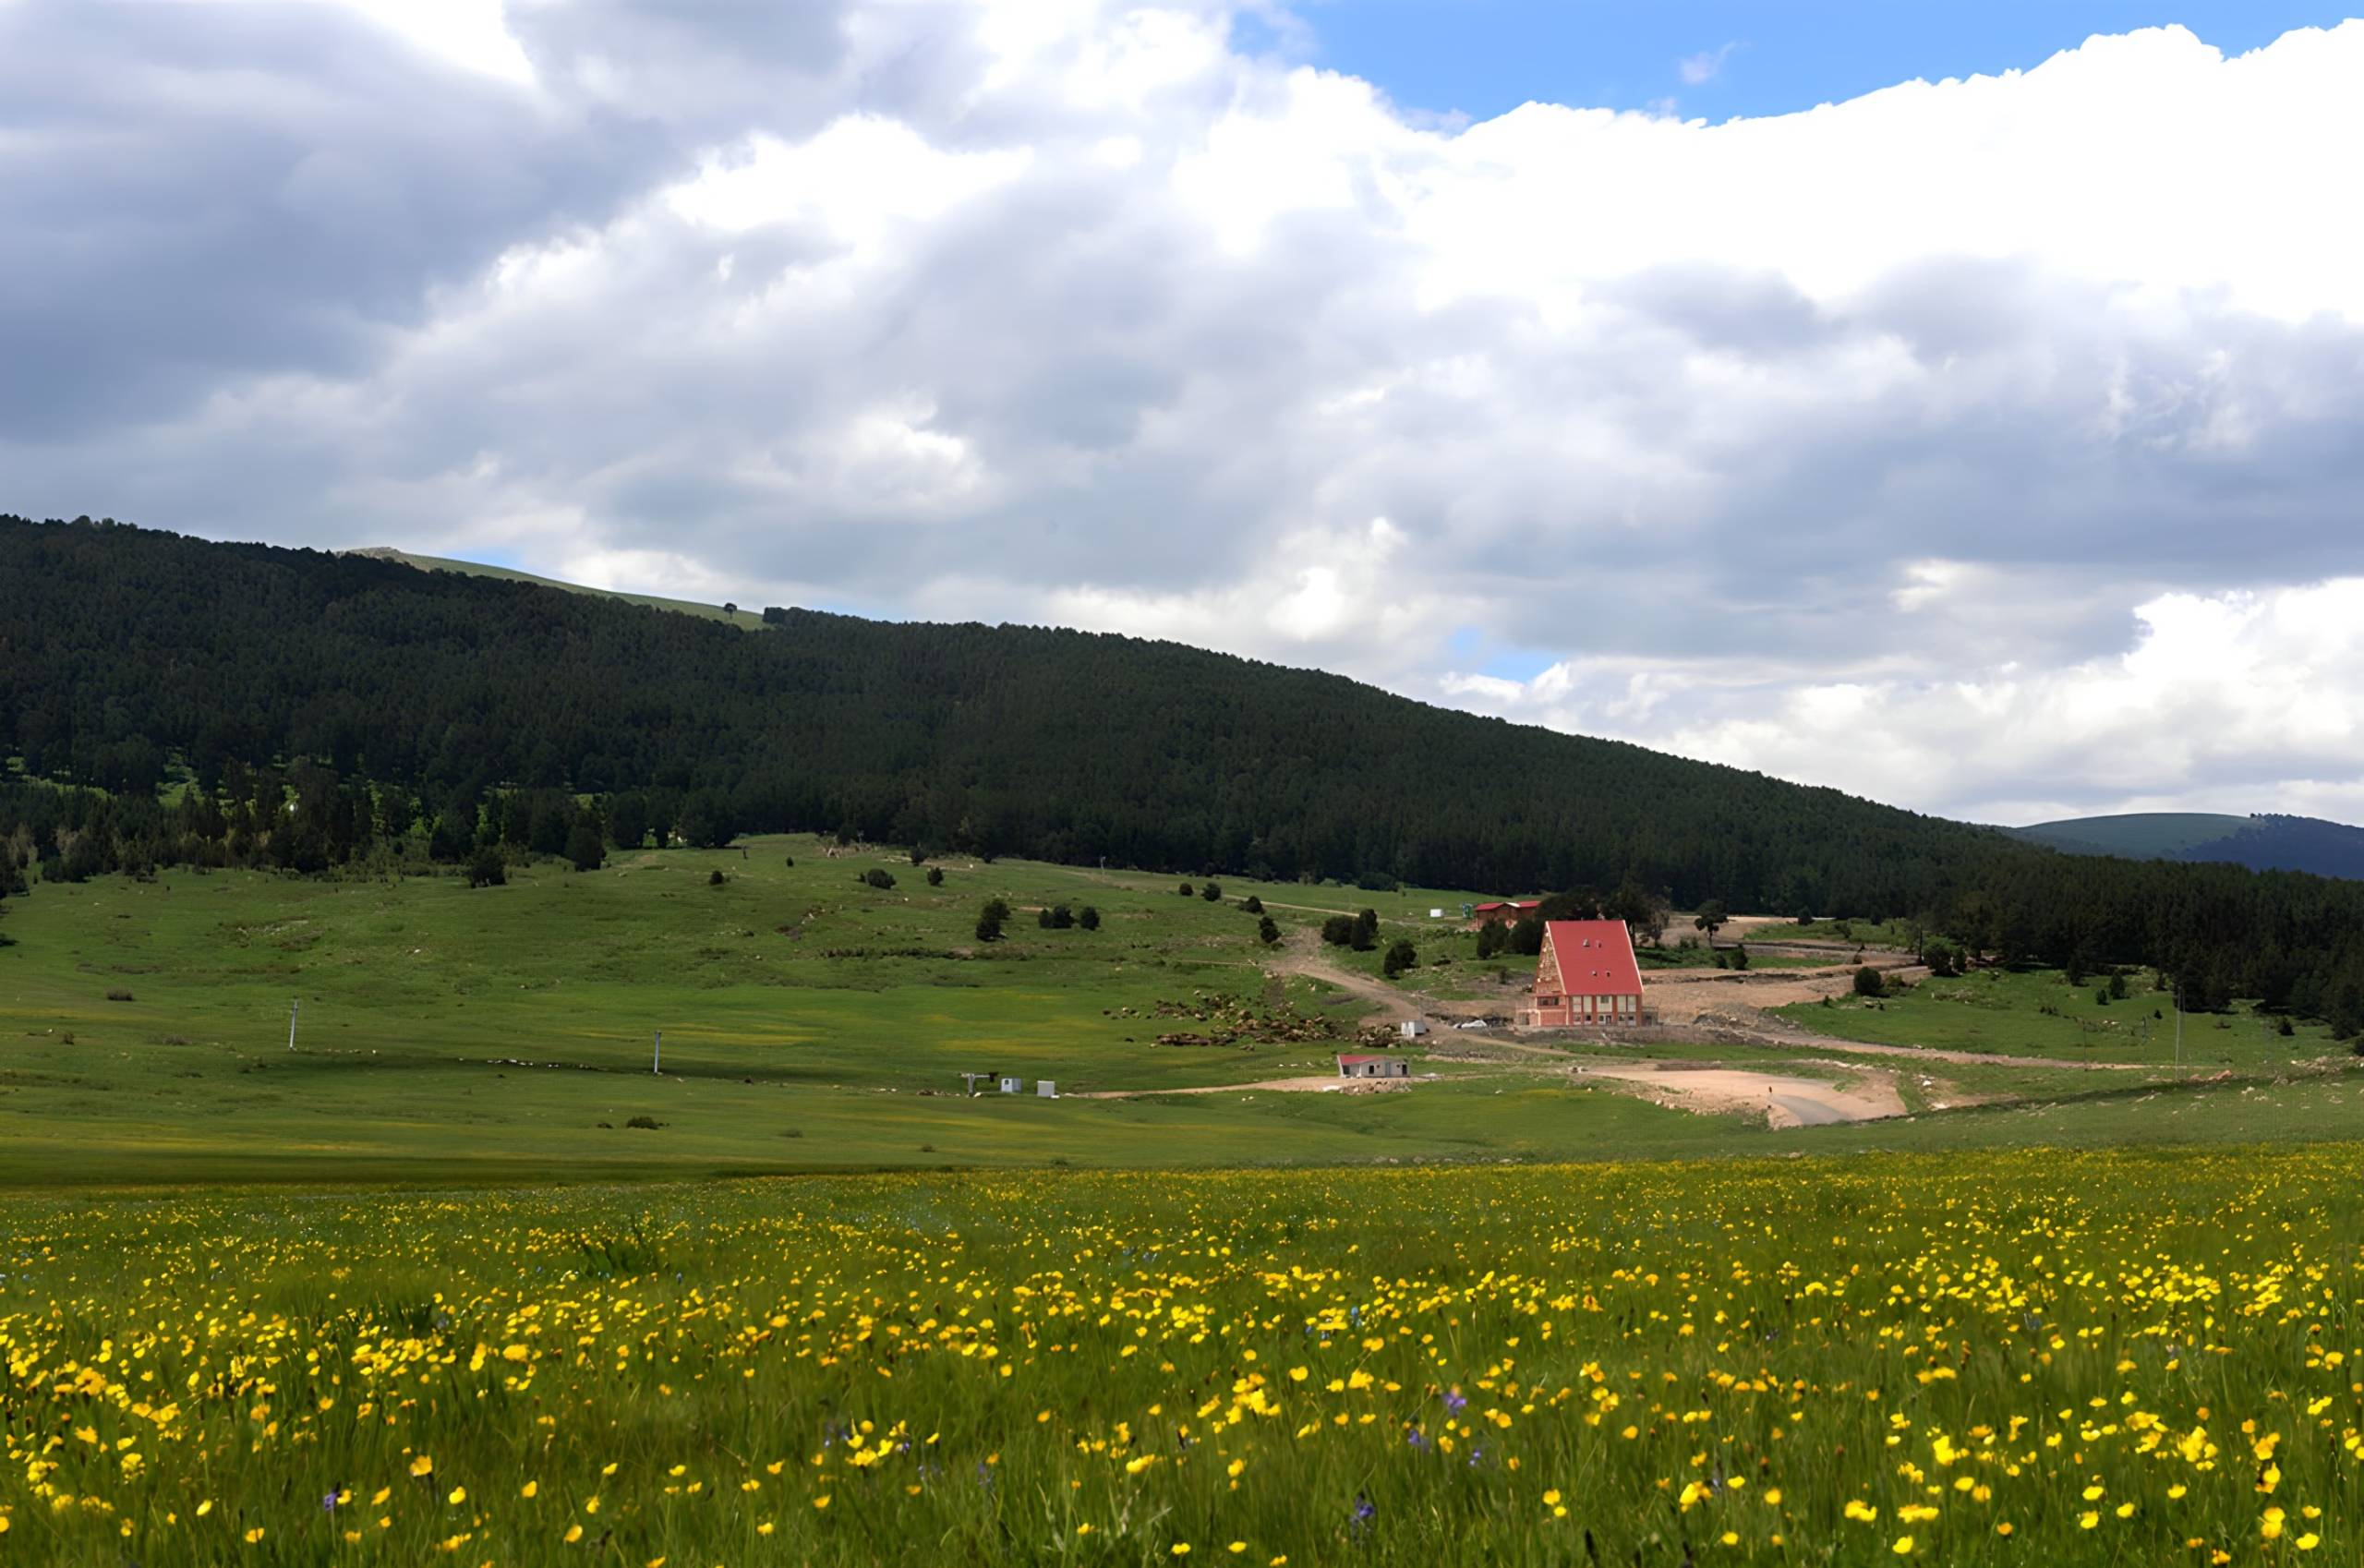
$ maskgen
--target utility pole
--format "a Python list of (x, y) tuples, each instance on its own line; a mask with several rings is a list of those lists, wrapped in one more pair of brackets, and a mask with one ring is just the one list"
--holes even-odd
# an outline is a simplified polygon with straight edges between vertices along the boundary
[(661, 1043), (662, 1038), (661, 1030), (655, 1031), (652, 1060), (652, 1075), (661, 1075)]
[(2177, 1069), (2180, 1069), (2181, 1037), (2182, 1033), (2181, 981), (2179, 976), (2176, 983), (2174, 994), (2174, 1005), (2176, 1008), (2176, 1029), (2175, 1059)]
[(287, 1048), (291, 1052), (296, 1051), (297, 1017), (300, 1007), (300, 998), (291, 999), (290, 1025)]

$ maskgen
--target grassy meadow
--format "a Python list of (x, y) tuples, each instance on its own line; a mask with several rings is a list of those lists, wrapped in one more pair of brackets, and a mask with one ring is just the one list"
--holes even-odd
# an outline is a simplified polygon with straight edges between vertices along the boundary
[[(101, 878), (11, 899), (0, 964), (0, 1184), (54, 1186), (221, 1181), (436, 1183), (645, 1179), (862, 1168), (1321, 1164), (1370, 1160), (1679, 1157), (1794, 1148), (1980, 1146), (2026, 1140), (2026, 1123), (1964, 1101), (2042, 1102), (2046, 1136), (2068, 1142), (2180, 1140), (2192, 1126), (2277, 1140), (2346, 1128), (2340, 1080), (2252, 1085), (2336, 1051), (2314, 1031), (2283, 1041), (2261, 1019), (2187, 1019), (2187, 1060), (2241, 1079), (2204, 1090), (2210, 1111), (2180, 1121), (2132, 1092), (2155, 1078), (1948, 1066), (1901, 1082), (1912, 1120), (1772, 1134), (1744, 1117), (1674, 1111), (1569, 1078), (1585, 1048), (1471, 1063), (1449, 1031), (1407, 1053), (1438, 1080), (1411, 1093), (1351, 1097), (1265, 1092), (1253, 1084), (1329, 1071), (1364, 1003), (1294, 963), (1326, 914), (1372, 906), (1382, 914), (1381, 944), (1408, 936), (1424, 960), (1404, 982), (1442, 995), (1513, 995), (1454, 918), (1471, 891), (1360, 889), (1227, 881), (1213, 903), (1166, 878), (1019, 862), (943, 862), (943, 884), (884, 850), (833, 856), (802, 835), (721, 851), (641, 851), (580, 874), (549, 862), (513, 869), (508, 886), (473, 890), (457, 877), (300, 879), (247, 871)], [(1883, 1000), (1791, 1009), (1797, 1021), (1838, 1038), (2166, 1067), (2172, 1051), (2145, 991), (2105, 1008), (2052, 975), (1984, 972)], [(1307, 1038), (1248, 1045), (1157, 1045), (1159, 1034), (1211, 1031), (1227, 1007), (1292, 1020)], [(963, 1096), (963, 1070), (1055, 1080), (1062, 1098)], [(1321, 948), (1325, 971), (1379, 986), (1379, 953)], [(1042, 930), (1034, 911), (1059, 902), (1101, 912), (1101, 929)], [(980, 945), (972, 926), (987, 896), (1014, 906), (1005, 940)], [(1747, 1067), (1832, 1076), (1794, 1053), (1740, 1049)], [(1251, 893), (1287, 934), (1277, 954), (1259, 942)], [(2250, 1089), (2291, 1101), (2281, 1120), (2249, 1116)], [(286, 1049), (289, 1005), (300, 1002), (296, 1050)], [(663, 1031), (662, 1073), (649, 1071), (653, 1033)]]
[[(0, 950), (0, 1182), (594, 1179), (868, 1166), (1310, 1163), (1375, 1157), (1545, 1156), (1598, 1145), (1702, 1153), (1734, 1129), (1635, 1101), (1547, 1083), (1446, 1083), (1420, 1095), (1363, 1098), (1254, 1093), (1099, 1100), (1076, 1094), (1203, 1088), (1330, 1071), (1361, 1008), (1330, 984), (1276, 974), (1241, 899), (1254, 892), (1292, 933), (1343, 909), (1381, 908), (1383, 937), (1435, 931), (1425, 911), (1470, 895), (1225, 882), (1221, 902), (1179, 895), (1176, 880), (1023, 862), (944, 862), (941, 887), (899, 855), (829, 856), (802, 835), (721, 851), (642, 851), (583, 874), (546, 862), (513, 870), (508, 886), (473, 890), (454, 876), (316, 880), (236, 871), (48, 886), (8, 906), (13, 947)], [(1228, 1047), (1155, 1045), (1160, 1033), (1208, 1031), (1197, 1015), (1229, 1004), (1331, 1025), (1334, 1038)], [(1063, 1098), (963, 1097), (963, 1070), (1054, 1079)], [(1101, 930), (1042, 930), (1034, 911), (1059, 901), (1101, 911)], [(1004, 941), (978, 944), (974, 917), (989, 895), (1014, 906)], [(290, 1003), (300, 1003), (296, 1051), (286, 1049)], [(885, 891), (860, 881), (873, 868), (896, 878)], [(659, 1029), (663, 1073), (648, 1070)]]
[(52, 1564), (743, 1562), (1764, 1563), (2354, 1562), (2364, 1550), (2363, 1213), (2352, 1146), (2267, 1152), (2119, 1152), (1342, 1172), (867, 1175), (720, 1184), (367, 1196), (223, 1192), (105, 1200), (13, 1197), (0, 1328), (6, 1355), (0, 1555)]
[[(2152, 989), (2148, 974), (2131, 981), (2125, 998), (2103, 1000), (2105, 981), (2069, 986), (2060, 971), (1988, 969), (1948, 979), (1934, 978), (1879, 1000), (1846, 998), (1779, 1009), (1793, 1021), (1825, 1034), (1869, 1043), (2100, 1062), (2170, 1064), (2177, 1058), (2176, 1008), (2170, 994)], [(2187, 1067), (2249, 1070), (2313, 1060), (2339, 1052), (2339, 1044), (2323, 1026), (2295, 1020), (2289, 1037), (2278, 1033), (2278, 1019), (2244, 1004), (2223, 1015), (2186, 1013), (2182, 1019), (2181, 1060)]]

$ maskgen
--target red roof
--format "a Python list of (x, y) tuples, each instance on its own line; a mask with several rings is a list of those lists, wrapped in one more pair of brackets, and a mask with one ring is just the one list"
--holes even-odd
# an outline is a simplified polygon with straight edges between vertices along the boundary
[(1539, 900), (1520, 901), (1494, 901), (1479, 903), (1474, 906), (1474, 911), (1480, 913), (1498, 911), (1530, 911), (1539, 908)]
[(1559, 970), (1561, 990), (1576, 995), (1641, 995), (1642, 983), (1627, 925), (1621, 920), (1547, 922), (1545, 937)]
[(1342, 1065), (1357, 1065), (1369, 1062), (1393, 1061), (1399, 1058), (1391, 1055), (1371, 1054), (1342, 1054), (1337, 1056), (1337, 1061)]

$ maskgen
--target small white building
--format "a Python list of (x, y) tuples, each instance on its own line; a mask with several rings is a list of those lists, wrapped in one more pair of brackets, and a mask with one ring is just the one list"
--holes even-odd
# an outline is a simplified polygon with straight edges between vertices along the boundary
[(1405, 1040), (1413, 1040), (1426, 1035), (1430, 1031), (1429, 1024), (1423, 1019), (1415, 1019), (1399, 1021), (1399, 1035)]
[(999, 1092), (1005, 1094), (1022, 1094), (1024, 1082), (1021, 1077), (1005, 1076), (999, 1080)]
[(1038, 1097), (1056, 1099), (1056, 1093), (1055, 1080), (1044, 1080), (1037, 1081), (1036, 1090)]

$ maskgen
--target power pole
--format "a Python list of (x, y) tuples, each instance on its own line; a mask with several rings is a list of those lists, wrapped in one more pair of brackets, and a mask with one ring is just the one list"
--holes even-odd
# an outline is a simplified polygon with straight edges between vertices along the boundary
[(2180, 1002), (2181, 983), (2179, 976), (2175, 986), (2174, 997), (2176, 1031), (2175, 1053), (2176, 1067), (2179, 1071), (2182, 1027), (2182, 1010)]
[(291, 1052), (296, 1051), (297, 1017), (300, 1007), (300, 998), (291, 999), (290, 1025), (287, 1048)]
[(661, 1074), (661, 1030), (655, 1032), (652, 1060), (652, 1075)]

